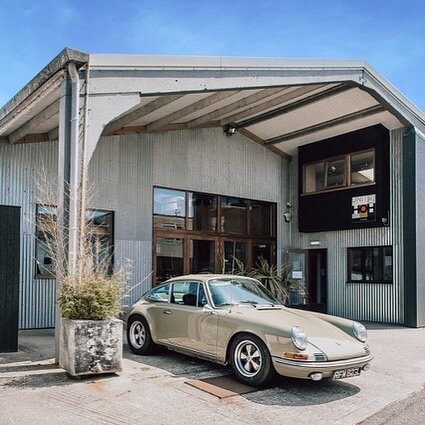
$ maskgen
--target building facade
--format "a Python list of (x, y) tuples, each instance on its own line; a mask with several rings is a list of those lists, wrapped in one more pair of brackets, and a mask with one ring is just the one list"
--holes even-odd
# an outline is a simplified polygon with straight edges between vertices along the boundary
[[(237, 259), (252, 268), (260, 256), (275, 264), (290, 263), (293, 278), (305, 284), (306, 293), (292, 293), (291, 304), (358, 320), (425, 326), (424, 283), (421, 272), (421, 202), (422, 172), (418, 165), (423, 155), (424, 115), (364, 63), (353, 62), (293, 61), (209, 58), (164, 58), (88, 55), (66, 49), (0, 111), (0, 205), (21, 207), (20, 242), (19, 328), (54, 327), (56, 282), (49, 267), (52, 261), (37, 237), (37, 221), (69, 202), (72, 216), (72, 190), (86, 181), (90, 192), (89, 219), (93, 224), (99, 245), (112, 250), (115, 268), (129, 260), (132, 264), (123, 304), (131, 304), (153, 285), (177, 274), (231, 271)], [(70, 198), (64, 199), (64, 180), (70, 188)]]

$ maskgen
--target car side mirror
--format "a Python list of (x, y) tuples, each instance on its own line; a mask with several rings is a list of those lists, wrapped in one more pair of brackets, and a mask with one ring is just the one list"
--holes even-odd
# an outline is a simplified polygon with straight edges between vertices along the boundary
[(205, 304), (203, 307), (203, 311), (204, 313), (215, 314), (215, 312), (212, 307), (208, 304)]

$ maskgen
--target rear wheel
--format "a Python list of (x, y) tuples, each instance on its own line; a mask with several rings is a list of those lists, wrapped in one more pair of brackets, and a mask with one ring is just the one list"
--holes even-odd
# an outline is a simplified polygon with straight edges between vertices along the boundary
[(146, 320), (143, 316), (139, 315), (132, 315), (127, 324), (127, 341), (130, 348), (135, 354), (146, 355), (151, 353), (155, 345), (152, 340), (150, 331), (149, 326)]
[(230, 348), (230, 362), (237, 378), (244, 383), (255, 386), (262, 385), (271, 379), (275, 372), (272, 363), (269, 351), (262, 340), (255, 335), (247, 334), (240, 334), (233, 341)]

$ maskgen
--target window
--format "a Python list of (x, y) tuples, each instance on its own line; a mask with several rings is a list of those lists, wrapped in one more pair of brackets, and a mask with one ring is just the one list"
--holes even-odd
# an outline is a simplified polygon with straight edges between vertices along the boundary
[(186, 207), (185, 202), (185, 192), (161, 188), (154, 188), (154, 226), (171, 229), (185, 229), (185, 224)]
[(375, 151), (372, 149), (365, 151), (352, 153), (342, 156), (306, 164), (303, 167), (303, 193), (305, 194), (354, 186), (375, 184)]
[(221, 231), (225, 233), (242, 234), (247, 234), (247, 205), (246, 200), (238, 198), (226, 197), (222, 197), (221, 208), (222, 213), (221, 224)]
[(198, 307), (203, 307), (207, 302), (207, 301), (203, 287), (201, 283), (194, 281), (182, 281), (180, 282), (176, 282), (172, 284), (171, 297), (171, 303), (189, 306)]
[(270, 202), (165, 188), (153, 187), (153, 257), (156, 285), (171, 277), (192, 273), (215, 273), (237, 269), (237, 260), (241, 260), (248, 269), (254, 266), (259, 256), (263, 256), (270, 262), (274, 262), (276, 241), (276, 205)]
[(352, 186), (356, 185), (369, 184), (375, 182), (375, 163), (374, 150), (352, 154), (351, 157), (351, 167), (350, 165), (351, 173), (350, 183)]
[(393, 255), (391, 246), (382, 246), (378, 247), (370, 247), (348, 248), (348, 282), (387, 283), (392, 283)]
[[(46, 206), (36, 205), (36, 245), (35, 249), (36, 265), (36, 278), (54, 278), (54, 263), (51, 252), (52, 248), (52, 240), (57, 217), (56, 218), (57, 210), (56, 206)], [(113, 245), (113, 214), (111, 211), (97, 210), (88, 210), (87, 215), (88, 228), (87, 230), (92, 250), (93, 259), (95, 264), (108, 266), (108, 272), (111, 273), (113, 265), (112, 251)]]
[(168, 284), (153, 289), (149, 291), (146, 295), (146, 299), (147, 297), (150, 301), (163, 302), (168, 302), (170, 285)]

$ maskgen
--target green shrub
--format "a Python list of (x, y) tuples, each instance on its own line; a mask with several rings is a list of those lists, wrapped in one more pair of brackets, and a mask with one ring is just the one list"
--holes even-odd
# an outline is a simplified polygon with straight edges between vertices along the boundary
[(78, 284), (69, 278), (65, 279), (60, 288), (58, 300), (60, 309), (63, 317), (68, 319), (79, 320), (105, 320), (110, 319), (119, 311), (122, 282), (118, 279), (114, 279), (114, 276), (94, 275), (83, 280)]

